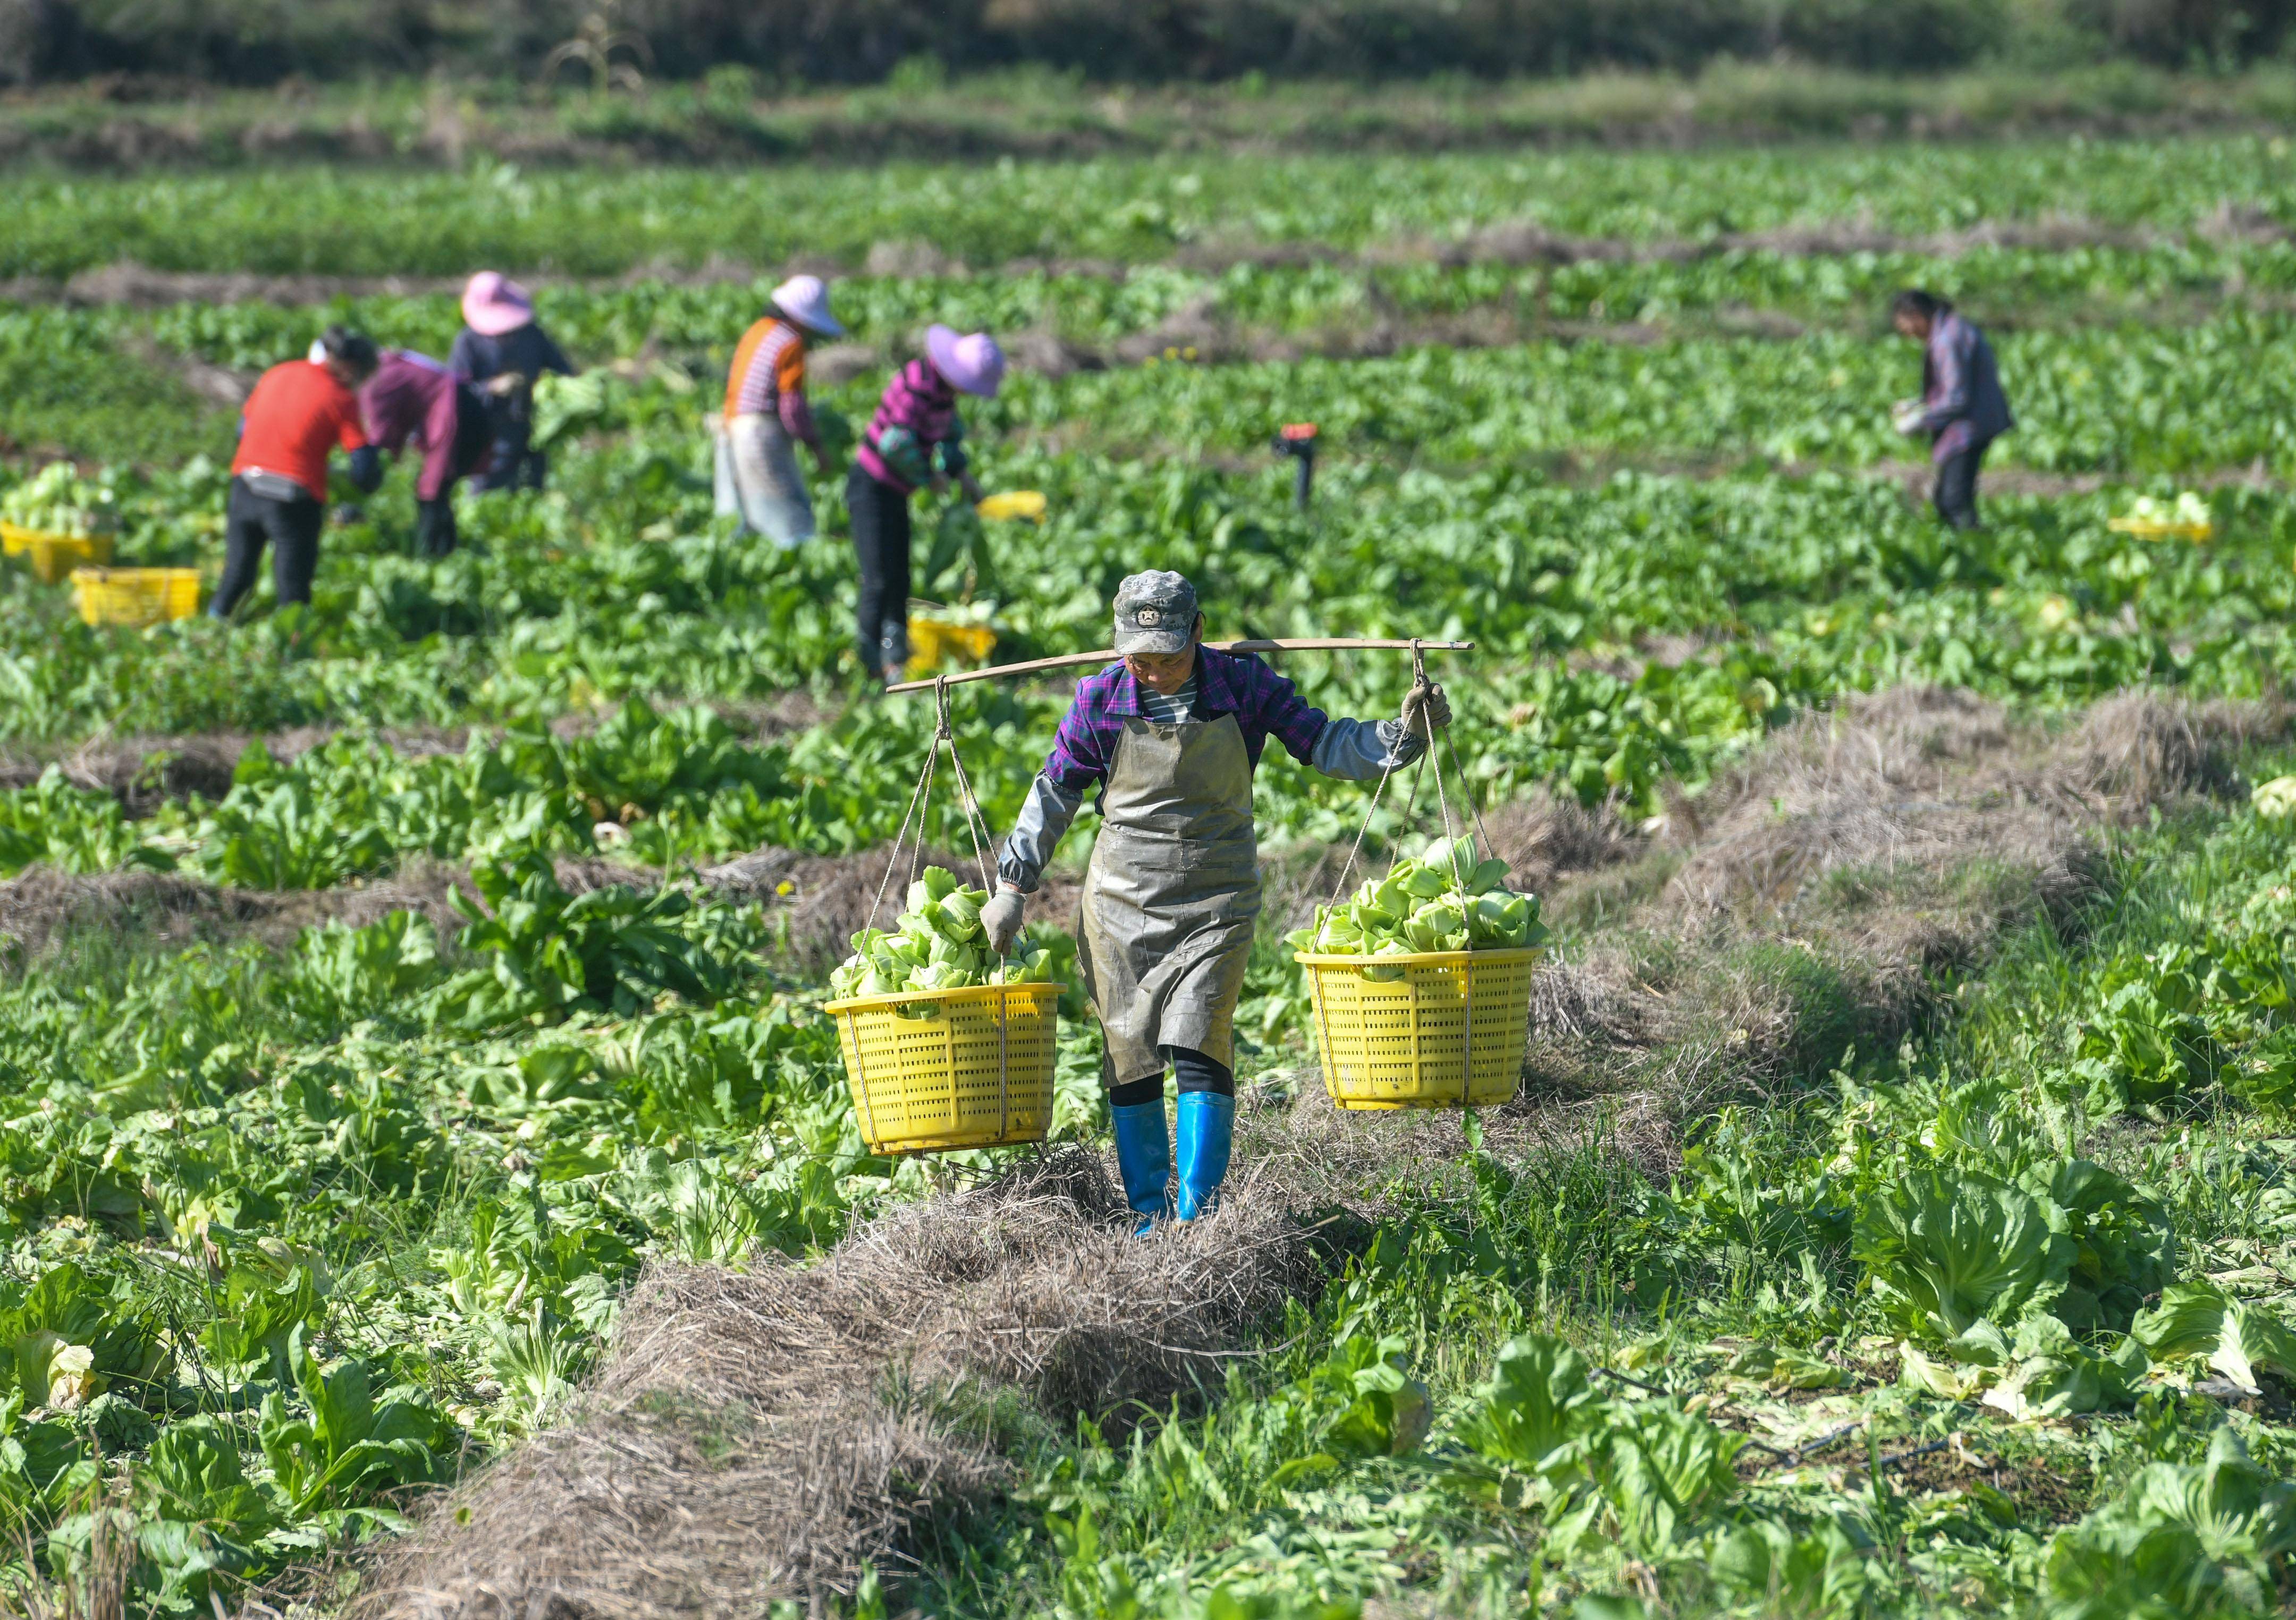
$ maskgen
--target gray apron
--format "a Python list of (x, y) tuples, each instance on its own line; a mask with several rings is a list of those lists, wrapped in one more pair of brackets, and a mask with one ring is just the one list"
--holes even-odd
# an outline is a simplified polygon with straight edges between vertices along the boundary
[(1252, 811), (1252, 764), (1233, 714), (1168, 725), (1130, 717), (1117, 744), (1100, 804), (1103, 822), (1086, 877), (1080, 908), (1082, 970), (1103, 1027), (1109, 1083), (1126, 1084), (1162, 1074), (1161, 1044), (1191, 1048), (1234, 1068), (1233, 1022), (1261, 901)]

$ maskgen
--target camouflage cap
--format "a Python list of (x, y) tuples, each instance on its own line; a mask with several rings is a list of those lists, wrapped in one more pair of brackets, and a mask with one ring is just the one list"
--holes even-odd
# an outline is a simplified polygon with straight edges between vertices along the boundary
[(1195, 590), (1185, 577), (1173, 571), (1151, 571), (1133, 575), (1121, 581), (1114, 600), (1114, 648), (1119, 654), (1180, 652), (1189, 645), (1199, 610)]

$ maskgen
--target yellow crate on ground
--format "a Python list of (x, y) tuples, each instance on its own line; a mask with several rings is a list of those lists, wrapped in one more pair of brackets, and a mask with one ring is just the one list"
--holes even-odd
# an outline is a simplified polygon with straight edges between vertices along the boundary
[(35, 577), (50, 585), (62, 584), (77, 567), (109, 565), (114, 552), (114, 537), (108, 534), (69, 536), (29, 529), (0, 521), (0, 554), (25, 557)]
[(1021, 984), (846, 999), (825, 1003), (823, 1011), (835, 1019), (861, 1133), (873, 1152), (898, 1153), (1013, 1145), (1044, 1141), (1052, 1119), (1060, 984)]
[(924, 616), (912, 616), (908, 621), (910, 652), (906, 671), (913, 679), (931, 675), (947, 662), (978, 665), (988, 658), (998, 639), (994, 630), (985, 625), (961, 623)]
[(1309, 981), (1326, 1089), (1337, 1107), (1349, 1109), (1491, 1106), (1509, 1100), (1517, 1088), (1526, 1049), (1532, 977), (1543, 950), (1534, 947), (1376, 957), (1296, 953)]
[(143, 569), (81, 568), (70, 574), (78, 614), (87, 625), (148, 626), (192, 617), (199, 609), (200, 584), (198, 569), (176, 568)]
[(2196, 543), (2205, 543), (2213, 538), (2215, 529), (2212, 522), (2191, 523), (2166, 522), (2124, 517), (2109, 520), (2107, 527), (2112, 530), (2144, 538), (2156, 540), (2172, 537), (2183, 538)]

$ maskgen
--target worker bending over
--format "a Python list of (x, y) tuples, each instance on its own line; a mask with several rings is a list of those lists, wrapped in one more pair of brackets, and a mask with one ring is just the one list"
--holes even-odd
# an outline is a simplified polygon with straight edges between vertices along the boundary
[(458, 479), (487, 471), (492, 463), (495, 435), (492, 421), (482, 397), (439, 361), (413, 350), (387, 349), (359, 393), (367, 438), (380, 450), (395, 455), (411, 445), (423, 453), (416, 481), (416, 544), (422, 555), (435, 559), (451, 554), (458, 544), (452, 488)]
[(793, 447), (805, 444), (825, 478), (833, 470), (808, 402), (806, 388), (808, 340), (840, 338), (846, 330), (831, 314), (826, 286), (818, 277), (800, 274), (775, 288), (767, 313), (750, 325), (737, 345), (728, 374), (723, 413), (714, 430), (716, 506), (720, 514), (737, 516), (741, 532), (761, 534), (783, 549), (799, 546), (815, 535), (815, 512)]
[(858, 442), (845, 490), (858, 569), (857, 628), (860, 664), (869, 681), (897, 681), (908, 659), (907, 614), (912, 577), (911, 497), (920, 487), (943, 495), (953, 479), (975, 505), (984, 497), (964, 449), (958, 397), (993, 397), (1000, 389), (1007, 361), (998, 343), (985, 331), (961, 336), (943, 324), (927, 328), (924, 356), (903, 364), (888, 385)]
[(1940, 518), (1957, 530), (1977, 527), (1976, 480), (1980, 466), (1992, 441), (2013, 426), (1993, 351), (1982, 332), (1947, 301), (1924, 290), (1908, 290), (1898, 294), (1891, 307), (1892, 322), (1899, 334), (1924, 344), (1923, 397), (1898, 406), (1895, 425), (1906, 435), (1931, 434), (1935, 473), (1933, 501)]
[(253, 586), (266, 544), (271, 551), (276, 605), (308, 604), (324, 518), (330, 453), (338, 446), (349, 453), (351, 480), (365, 492), (377, 487), (382, 471), (362, 426), (356, 392), (378, 366), (378, 350), (367, 337), (338, 325), (329, 327), (308, 357), (272, 366), (258, 380), (243, 409), (227, 502), (225, 565), (209, 610), (213, 617), (226, 619)]
[[(1128, 577), (1115, 595), (1115, 648), (1123, 659), (1083, 680), (999, 860), (997, 892), (980, 912), (992, 948), (1009, 953), (1046, 865), (1091, 789), (1103, 821), (1086, 878), (1079, 920), (1085, 978), (1104, 1031), (1104, 1066), (1124, 1193), (1144, 1234), (1159, 1217), (1191, 1221), (1207, 1210), (1227, 1170), (1234, 1117), (1233, 1022), (1261, 902), (1252, 802), (1252, 773), (1271, 735), (1300, 762), (1339, 780), (1372, 780), (1419, 757), (1430, 727), (1448, 724), (1448, 705), (1439, 687), (1414, 688), (1399, 721), (1330, 719), (1259, 659), (1202, 647), (1202, 619), (1192, 585), (1172, 571)], [(1167, 1189), (1175, 1167), (1162, 1093), (1168, 1064), (1178, 1084), (1177, 1196)]]

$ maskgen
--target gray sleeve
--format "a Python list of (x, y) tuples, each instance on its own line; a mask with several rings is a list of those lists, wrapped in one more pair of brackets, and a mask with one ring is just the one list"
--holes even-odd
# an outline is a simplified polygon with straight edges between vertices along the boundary
[(1314, 746), (1311, 764), (1319, 773), (1340, 780), (1355, 781), (1375, 780), (1385, 772), (1408, 765), (1424, 751), (1424, 740), (1406, 730), (1399, 720), (1365, 721), (1336, 717), (1328, 723)]
[(1036, 892), (1043, 871), (1083, 803), (1083, 793), (1064, 788), (1040, 773), (1033, 783), (998, 861), (998, 879), (1025, 894)]

